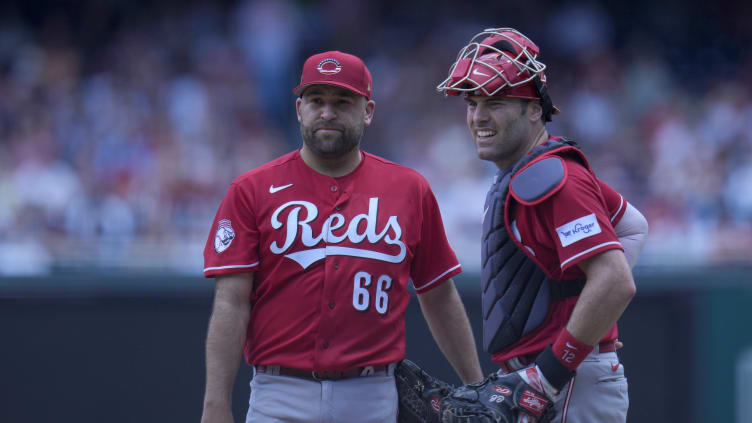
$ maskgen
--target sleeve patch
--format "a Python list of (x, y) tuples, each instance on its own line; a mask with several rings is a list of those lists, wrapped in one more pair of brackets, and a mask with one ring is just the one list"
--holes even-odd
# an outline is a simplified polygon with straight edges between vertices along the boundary
[(584, 216), (564, 224), (556, 228), (562, 246), (565, 247), (585, 238), (601, 233), (601, 229), (594, 213)]
[(221, 253), (227, 249), (230, 245), (235, 237), (235, 233), (232, 227), (230, 219), (223, 219), (218, 222), (218, 228), (215, 235), (214, 248), (216, 253)]

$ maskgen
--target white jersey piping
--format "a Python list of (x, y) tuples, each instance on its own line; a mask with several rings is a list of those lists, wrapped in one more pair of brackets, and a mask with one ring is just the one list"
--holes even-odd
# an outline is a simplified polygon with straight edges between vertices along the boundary
[(566, 263), (567, 263), (581, 256), (591, 252), (600, 248), (607, 245), (617, 245), (621, 246), (621, 244), (617, 241), (612, 241), (610, 242), (606, 242), (590, 248), (575, 255), (562, 262), (560, 266), (563, 269)]
[(617, 217), (624, 206), (624, 200), (623, 196), (619, 195), (620, 199), (620, 204), (617, 210), (612, 216), (610, 219), (611, 222), (613, 222), (616, 217)]
[(431, 285), (439, 280), (444, 276), (449, 273), (458, 268), (461, 267), (461, 264), (457, 264), (457, 265), (449, 269), (438, 276), (436, 278), (425, 284), (420, 287), (415, 287), (416, 290), (421, 290)]
[(232, 265), (224, 266), (212, 267), (204, 268), (202, 272), (206, 272), (212, 270), (221, 270), (225, 269), (242, 268), (248, 268), (256, 266), (260, 263), (258, 262), (248, 265)]

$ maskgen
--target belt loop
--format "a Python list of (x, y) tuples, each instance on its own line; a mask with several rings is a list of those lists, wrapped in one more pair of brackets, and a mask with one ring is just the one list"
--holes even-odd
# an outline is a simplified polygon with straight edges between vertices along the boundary
[(388, 376), (394, 376), (394, 373), (397, 363), (391, 363), (387, 365), (386, 374)]

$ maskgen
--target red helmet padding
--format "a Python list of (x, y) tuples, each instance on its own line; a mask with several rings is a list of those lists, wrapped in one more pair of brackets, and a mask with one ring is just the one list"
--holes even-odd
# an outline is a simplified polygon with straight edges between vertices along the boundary
[(538, 61), (539, 47), (519, 32), (508, 27), (496, 30), (488, 30), (475, 36), (469, 45), (463, 48), (448, 78), (439, 88), (448, 95), (458, 95), (463, 92), (468, 95), (501, 96), (529, 99), (541, 98), (536, 86), (535, 75), (544, 85), (546, 80), (543, 71), (546, 66)]
[(468, 74), (468, 69), (472, 61), (468, 58), (464, 58), (459, 61), (455, 67), (453, 71), (451, 76), (453, 80), (458, 80)]
[[(498, 89), (509, 82), (515, 83), (530, 76), (530, 72), (524, 69), (521, 73), (509, 58), (494, 52), (479, 58), (473, 63), (472, 59), (468, 58), (461, 59), (457, 64), (452, 73), (449, 85), (459, 88), (477, 88), (473, 91), (465, 91), (468, 95), (499, 96), (528, 99), (539, 99), (534, 83), (531, 82), (516, 86), (505, 86), (502, 90)], [(462, 91), (449, 89), (446, 94), (456, 96)], [(458, 86), (454, 85), (463, 80), (467, 83), (462, 83)], [(468, 68), (472, 62), (472, 69)]]
[(540, 50), (538, 46), (514, 28), (490, 28), (474, 36), (468, 44), (460, 50), (457, 59), (450, 69), (448, 77), (437, 86), (437, 90), (447, 95), (457, 96), (461, 94), (472, 96), (508, 97), (534, 100), (539, 99), (544, 110), (544, 121), (551, 121), (551, 114), (559, 113), (559, 109), (554, 106), (547, 91), (547, 82), (545, 73), (546, 65), (539, 60)]

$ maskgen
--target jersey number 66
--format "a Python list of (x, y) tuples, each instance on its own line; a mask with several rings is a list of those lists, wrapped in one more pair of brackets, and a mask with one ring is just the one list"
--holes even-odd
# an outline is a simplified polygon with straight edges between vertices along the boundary
[[(370, 292), (365, 288), (371, 285), (372, 279), (372, 275), (364, 271), (360, 271), (355, 274), (353, 286), (353, 305), (356, 310), (365, 312), (369, 309), (370, 303)], [(377, 312), (382, 315), (386, 314), (388, 310), (388, 298), (387, 291), (391, 288), (392, 282), (392, 278), (387, 275), (381, 275), (378, 279), (376, 286), (376, 290), (374, 304)]]

